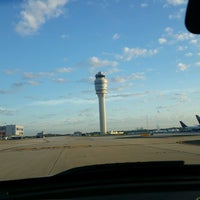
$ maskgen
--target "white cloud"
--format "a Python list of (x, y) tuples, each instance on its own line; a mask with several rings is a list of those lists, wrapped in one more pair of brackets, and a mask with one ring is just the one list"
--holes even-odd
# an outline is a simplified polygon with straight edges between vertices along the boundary
[(188, 67), (187, 65), (182, 63), (178, 63), (178, 69), (181, 71), (186, 71)]
[(5, 107), (0, 107), (0, 114), (5, 115), (12, 115), (17, 112), (16, 111), (16, 110), (4, 108)]
[(26, 79), (32, 79), (42, 77), (50, 77), (54, 75), (53, 73), (49, 72), (41, 72), (37, 73), (29, 72), (24, 72), (23, 77)]
[(38, 30), (48, 19), (59, 17), (62, 13), (63, 15), (63, 8), (68, 2), (68, 0), (28, 0), (22, 5), (23, 9), (20, 13), (21, 20), (18, 22), (15, 28), (16, 32), (20, 33), (19, 34), (24, 36), (31, 35), (38, 31)]
[(117, 33), (115, 33), (112, 38), (114, 40), (118, 40), (120, 37), (121, 36)]
[(66, 103), (66, 100), (64, 99), (54, 99), (52, 100), (41, 101), (37, 101), (31, 104), (34, 105), (40, 105), (49, 106), (53, 106), (62, 104)]
[(175, 33), (172, 28), (169, 27), (165, 28), (165, 34), (160, 38), (165, 38), (167, 40), (168, 44), (182, 43), (181, 44), (182, 46), (186, 44), (182, 44), (185, 42), (188, 42), (190, 44), (195, 45), (199, 44), (199, 38), (195, 35), (191, 33), (187, 32), (181, 32)]
[(148, 49), (135, 48), (131, 48), (125, 47), (123, 50), (123, 55), (117, 56), (118, 58), (124, 60), (129, 61), (133, 59), (134, 58), (142, 56), (150, 56), (154, 55), (158, 53), (158, 50), (156, 49), (152, 49), (148, 50)]
[(167, 0), (167, 3), (171, 5), (176, 6), (181, 5), (186, 3), (186, 0)]
[(67, 34), (62, 34), (60, 37), (63, 39), (68, 39), (69, 37), (69, 35)]
[(26, 83), (33, 86), (39, 85), (41, 83), (37, 81), (33, 81), (31, 80)]
[(193, 44), (197, 44), (198, 42), (198, 40), (197, 39), (194, 39), (190, 40), (190, 43)]
[(158, 40), (159, 44), (163, 44), (167, 42), (167, 39), (165, 38), (159, 38)]
[(127, 81), (127, 77), (115, 77), (111, 79), (111, 83), (112, 82), (122, 83)]
[(193, 56), (193, 53), (191, 52), (189, 52), (185, 54), (188, 58), (189, 57)]
[(128, 77), (130, 80), (144, 80), (145, 78), (144, 73), (134, 73), (132, 74)]
[(169, 36), (170, 35), (173, 33), (173, 29), (170, 27), (166, 27), (165, 30)]
[(64, 67), (65, 68), (58, 68), (56, 71), (60, 73), (67, 73), (72, 71), (72, 68), (68, 68)]
[(181, 103), (186, 102), (189, 100), (189, 99), (187, 94), (183, 92), (178, 93), (174, 94), (173, 100), (174, 99), (179, 102), (183, 102)]
[(63, 78), (55, 78), (57, 79), (53, 79), (53, 81), (59, 83), (63, 83), (67, 82), (67, 80)]
[(195, 65), (199, 67), (200, 67), (200, 62), (196, 62)]
[(183, 51), (189, 48), (186, 46), (178, 46), (177, 50), (179, 51)]
[(181, 41), (189, 40), (193, 40), (194, 36), (193, 34), (189, 33), (178, 33), (180, 34), (175, 34), (174, 36), (176, 40)]
[(96, 103), (96, 98), (94, 99), (89, 99), (73, 98), (69, 99), (68, 97), (67, 99), (65, 98), (61, 99), (53, 99), (40, 101), (36, 101), (31, 104), (31, 105), (42, 106), (55, 106), (69, 103), (74, 104), (81, 104)]
[(142, 3), (140, 6), (143, 8), (148, 6), (148, 4), (146, 3)]
[(97, 57), (93, 56), (94, 57), (89, 58), (89, 63), (91, 67), (110, 67), (108, 66), (114, 67), (118, 65), (118, 62), (114, 61), (104, 60), (102, 60)]
[(3, 70), (3, 73), (7, 75), (9, 75), (16, 74), (18, 71), (18, 69), (7, 69)]
[(114, 94), (107, 96), (108, 100), (109, 99), (115, 98), (114, 99), (118, 98), (119, 99), (133, 97), (143, 97), (149, 94), (149, 92), (147, 91), (143, 91), (145, 92), (137, 93), (128, 93)]
[(36, 74), (35, 74), (31, 72), (24, 72), (23, 77), (26, 79), (32, 79), (37, 77)]
[(175, 14), (170, 14), (169, 17), (169, 19), (181, 19), (183, 15), (184, 13), (185, 15), (185, 9), (180, 9), (179, 11), (174, 13)]
[(144, 80), (145, 78), (145, 77), (144, 73), (138, 73), (140, 72), (136, 73), (132, 73), (131, 75), (123, 77), (122, 76), (118, 77), (115, 77), (111, 79), (111, 82), (115, 82), (120, 83), (126, 82), (132, 80)]

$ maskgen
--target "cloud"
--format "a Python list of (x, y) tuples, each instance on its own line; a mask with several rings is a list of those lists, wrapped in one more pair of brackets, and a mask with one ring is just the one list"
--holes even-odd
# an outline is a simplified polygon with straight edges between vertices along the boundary
[(102, 60), (97, 57), (93, 56), (94, 57), (89, 58), (89, 62), (90, 66), (94, 68), (101, 67), (110, 67), (108, 66), (114, 67), (118, 65), (118, 62), (114, 61), (104, 60)]
[(178, 63), (178, 69), (181, 71), (186, 71), (188, 67), (187, 65), (182, 63)]
[(67, 34), (62, 34), (60, 37), (63, 39), (68, 39), (69, 37), (69, 35)]
[(28, 86), (29, 85), (36, 86), (40, 84), (40, 82), (31, 80), (27, 81)]
[(182, 103), (183, 102), (187, 102), (189, 99), (186, 93), (182, 92), (178, 93), (175, 93), (173, 97), (173, 99), (177, 101)]
[(31, 104), (31, 105), (42, 106), (55, 106), (69, 103), (74, 104), (81, 104), (96, 103), (96, 97), (95, 99), (91, 99), (75, 98), (64, 98), (60, 99), (61, 98), (57, 99), (53, 99), (41, 101), (36, 101)]
[(111, 79), (111, 82), (120, 83), (126, 82), (127, 81), (126, 77), (115, 77)]
[(166, 32), (168, 36), (173, 35), (174, 30), (172, 30), (174, 29), (170, 27), (166, 27), (165, 29), (165, 33)]
[(123, 77), (119, 76), (121, 77), (115, 77), (111, 79), (111, 82), (120, 83), (126, 82), (132, 80), (144, 80), (145, 78), (145, 77), (144, 73), (132, 73), (131, 75)]
[(175, 34), (174, 37), (177, 41), (181, 41), (192, 40), (194, 38), (194, 34), (184, 32), (184, 33)]
[(67, 73), (72, 71), (72, 68), (68, 68), (64, 67), (65, 68), (58, 68), (56, 71), (60, 73)]
[(9, 75), (16, 74), (18, 71), (18, 69), (4, 69), (3, 72), (4, 74)]
[(167, 3), (171, 5), (176, 6), (184, 4), (186, 4), (186, 0), (167, 0)]
[(30, 72), (24, 72), (23, 75), (24, 78), (27, 79), (33, 79), (41, 77), (50, 77), (54, 76), (54, 73), (50, 72), (40, 72), (36, 73)]
[(135, 58), (143, 56), (150, 56), (154, 55), (158, 53), (158, 50), (156, 49), (149, 49), (151, 50), (139, 48), (134, 48), (124, 47), (123, 49), (123, 53), (124, 54), (115, 56), (119, 59), (126, 60), (124, 61), (129, 61), (133, 59), (134, 58)]
[[(183, 31), (176, 33), (174, 31), (171, 27), (167, 27), (166, 29), (165, 27), (165, 34), (160, 37), (161, 38), (165, 38), (167, 41), (167, 43), (172, 45), (176, 43), (181, 43), (181, 46), (185, 46), (184, 49), (186, 46), (186, 44), (182, 44), (185, 42), (187, 42), (187, 45), (198, 45), (199, 44), (199, 40), (198, 36), (195, 35), (191, 33)], [(161, 39), (160, 43), (162, 41)]]
[(159, 44), (163, 44), (167, 42), (167, 39), (165, 38), (159, 38), (158, 40)]
[(197, 44), (198, 42), (198, 40), (196, 39), (191, 39), (190, 42), (192, 44)]
[(84, 78), (79, 81), (80, 82), (85, 83), (89, 83), (94, 82), (95, 78), (94, 76), (89, 76), (91, 77)]
[(20, 88), (22, 87), (27, 83), (23, 82), (15, 82), (14, 84), (13, 82), (13, 87)]
[(16, 82), (11, 85), (15, 88), (21, 88), (25, 86), (26, 85), (30, 85), (35, 86), (40, 84), (40, 82), (39, 81), (27, 80), (29, 81), (17, 82)]
[(196, 62), (195, 65), (199, 67), (200, 67), (200, 62)]
[(17, 111), (14, 110), (1, 107), (0, 108), (0, 114), (5, 115), (12, 115)]
[(183, 51), (189, 48), (187, 47), (189, 46), (184, 46), (180, 45), (182, 46), (178, 46), (177, 50), (179, 51)]
[(184, 55), (188, 57), (194, 56), (193, 55), (193, 53), (191, 52), (189, 52)]
[(31, 72), (24, 72), (23, 77), (26, 79), (32, 79), (37, 77), (36, 74), (35, 74)]
[(158, 106), (156, 107), (157, 113), (160, 113), (160, 110), (167, 109), (168, 109), (168, 106)]
[(62, 104), (65, 104), (66, 103), (66, 99), (55, 99), (51, 100), (47, 100), (41, 101), (37, 101), (31, 104), (34, 105), (39, 105), (44, 106), (42, 105), (47, 106), (54, 106)]
[(108, 95), (107, 97), (108, 99), (113, 98), (122, 98), (137, 97), (141, 97), (145, 96), (149, 94), (149, 91), (143, 91), (145, 92), (137, 93), (128, 93), (116, 94)]
[(148, 4), (146, 3), (142, 3), (140, 6), (143, 8), (148, 7)]
[(45, 24), (48, 19), (59, 17), (62, 13), (63, 15), (63, 8), (68, 2), (68, 0), (28, 0), (22, 5), (23, 9), (20, 13), (20, 20), (17, 24), (15, 28), (16, 32), (24, 36), (31, 35), (37, 32), (40, 27), (44, 24)]
[(10, 91), (4, 90), (0, 90), (0, 94), (8, 94), (9, 92)]
[(170, 14), (169, 17), (169, 19), (181, 19), (182, 17), (185, 13), (185, 9), (180, 9), (179, 11), (174, 13), (175, 14)]
[(51, 80), (54, 80), (52, 81), (59, 83), (63, 83), (67, 82), (67, 80), (63, 78), (56, 78)]
[(118, 40), (120, 37), (121, 36), (117, 33), (115, 33), (112, 38), (114, 40)]

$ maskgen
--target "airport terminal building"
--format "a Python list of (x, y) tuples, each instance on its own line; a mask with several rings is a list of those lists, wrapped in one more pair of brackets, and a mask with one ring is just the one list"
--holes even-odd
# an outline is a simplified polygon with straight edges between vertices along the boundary
[(20, 136), (23, 136), (24, 132), (24, 127), (20, 125), (7, 125), (3, 126), (0, 126), (0, 135), (1, 139), (3, 137)]

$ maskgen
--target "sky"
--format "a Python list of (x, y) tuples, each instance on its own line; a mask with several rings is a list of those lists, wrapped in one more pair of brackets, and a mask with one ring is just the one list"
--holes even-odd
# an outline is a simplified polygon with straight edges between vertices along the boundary
[(188, 125), (198, 124), (195, 115), (200, 113), (199, 101), (200, 97), (199, 79), (200, 69), (200, 36), (189, 33), (186, 29), (184, 23), (187, 0), (42, 0), (0, 0), (0, 112), (0, 125), (16, 124), (23, 125), (25, 130), (25, 135), (34, 135), (38, 132), (43, 131), (50, 133), (68, 134), (77, 131), (88, 132), (99, 131), (99, 119), (98, 100), (94, 87), (95, 74), (100, 71), (104, 72), (108, 81), (108, 92), (106, 96), (107, 130), (132, 130), (140, 128), (157, 128), (180, 127), (179, 121), (181, 120)]

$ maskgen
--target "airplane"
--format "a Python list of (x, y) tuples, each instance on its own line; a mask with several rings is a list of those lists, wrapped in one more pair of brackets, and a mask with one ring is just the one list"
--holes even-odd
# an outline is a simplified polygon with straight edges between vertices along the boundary
[(200, 116), (198, 115), (196, 115), (197, 120), (199, 123), (200, 125)]
[(179, 121), (181, 125), (183, 131), (200, 131), (200, 125), (192, 126), (188, 126), (184, 123), (181, 121)]

